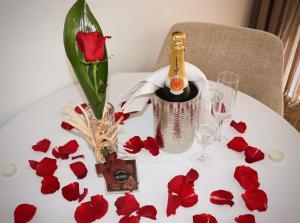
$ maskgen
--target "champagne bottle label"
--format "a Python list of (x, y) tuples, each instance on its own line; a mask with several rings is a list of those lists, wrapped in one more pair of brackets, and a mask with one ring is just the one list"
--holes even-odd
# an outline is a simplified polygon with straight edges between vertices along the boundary
[(184, 91), (184, 89), (188, 87), (188, 82), (184, 65), (184, 52), (185, 48), (184, 44), (185, 40), (185, 34), (181, 32), (176, 32), (172, 33), (171, 53), (170, 62), (170, 67), (168, 75), (168, 77), (165, 84), (170, 90), (169, 90), (171, 94), (176, 95), (181, 95)]

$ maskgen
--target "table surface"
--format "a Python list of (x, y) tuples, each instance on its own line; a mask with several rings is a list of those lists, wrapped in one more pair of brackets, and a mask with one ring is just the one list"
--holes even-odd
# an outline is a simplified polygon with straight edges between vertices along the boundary
[[(286, 156), (281, 163), (274, 163), (267, 158), (262, 161), (249, 165), (244, 160), (244, 155), (224, 148), (220, 150), (213, 149), (213, 144), (208, 151), (214, 158), (212, 168), (205, 172), (199, 170), (200, 176), (195, 185), (196, 192), (199, 196), (199, 202), (191, 208), (178, 207), (176, 216), (166, 217), (167, 195), (167, 184), (172, 177), (179, 174), (185, 175), (192, 166), (188, 158), (200, 149), (195, 142), (190, 150), (180, 154), (169, 154), (162, 151), (157, 157), (153, 157), (146, 150), (132, 156), (137, 159), (137, 165), (140, 184), (139, 191), (133, 193), (141, 205), (154, 204), (158, 211), (158, 221), (142, 218), (140, 222), (158, 222), (162, 223), (175, 222), (192, 222), (192, 215), (205, 212), (213, 214), (219, 222), (232, 223), (234, 218), (240, 214), (251, 213), (246, 207), (241, 197), (243, 190), (233, 176), (235, 167), (239, 165), (248, 165), (258, 171), (261, 188), (267, 193), (269, 200), (267, 212), (252, 212), (256, 217), (256, 222), (279, 222), (299, 222), (300, 216), (300, 173), (299, 169), (300, 149), (300, 134), (280, 116), (256, 100), (244, 94), (239, 92), (235, 112), (232, 118), (238, 121), (242, 120), (247, 123), (248, 129), (243, 136), (250, 145), (261, 148), (267, 154), (270, 149), (281, 149)], [(60, 108), (71, 100), (79, 103), (86, 100), (78, 84), (59, 91), (41, 100), (21, 113), (0, 130), (1, 153), (0, 160), (1, 168), (9, 163), (16, 164), (18, 171), (13, 177), (0, 176), (0, 222), (13, 222), (13, 213), (16, 206), (21, 203), (30, 203), (37, 206), (37, 211), (32, 221), (41, 223), (48, 222), (75, 222), (74, 215), (78, 202), (68, 202), (62, 196), (60, 190), (50, 195), (43, 195), (40, 191), (40, 184), (41, 180), (29, 166), (28, 159), (40, 161), (45, 156), (52, 157), (50, 149), (47, 154), (33, 151), (30, 147), (42, 138), (49, 138), (52, 142), (51, 147), (62, 145), (72, 139), (76, 139), (80, 146), (76, 154), (85, 154), (86, 158), (84, 162), (89, 170), (88, 175), (83, 180), (78, 180), (68, 167), (72, 160), (58, 160), (58, 168), (54, 174), (59, 178), (61, 187), (75, 181), (79, 181), (81, 190), (86, 187), (90, 190), (84, 201), (88, 200), (90, 196), (102, 193), (109, 202), (109, 212), (99, 222), (118, 222), (120, 218), (115, 211), (114, 200), (123, 194), (106, 194), (103, 178), (97, 177), (94, 168), (94, 158), (92, 152), (82, 138), (70, 132), (64, 130), (60, 128), (61, 117), (59, 112)], [(152, 105), (148, 105), (144, 113), (132, 116), (123, 126), (119, 139), (121, 144), (134, 135), (138, 135), (142, 138), (153, 135)], [(136, 73), (120, 73), (111, 76), (108, 97), (118, 111), (117, 101), (120, 95), (127, 89), (139, 80), (144, 78), (146, 74)], [(222, 189), (231, 191), (234, 196), (235, 206), (221, 206), (210, 203), (209, 198), (211, 191)], [(229, 139), (239, 134), (226, 123), (222, 133)], [(121, 145), (120, 151), (124, 150)]]

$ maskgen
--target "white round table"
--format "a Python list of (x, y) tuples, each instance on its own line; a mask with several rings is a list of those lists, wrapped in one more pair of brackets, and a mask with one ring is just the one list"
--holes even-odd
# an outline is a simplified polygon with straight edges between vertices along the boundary
[[(154, 204), (158, 212), (157, 221), (142, 218), (140, 222), (158, 222), (163, 223), (173, 222), (190, 223), (194, 214), (209, 213), (215, 216), (220, 223), (233, 223), (235, 217), (242, 214), (251, 213), (246, 207), (241, 195), (244, 191), (233, 176), (235, 167), (239, 165), (248, 165), (257, 170), (261, 187), (267, 193), (269, 201), (267, 212), (251, 212), (255, 215), (257, 223), (276, 222), (299, 222), (300, 216), (300, 170), (300, 134), (280, 116), (256, 100), (244, 94), (239, 92), (233, 120), (242, 120), (247, 123), (248, 129), (243, 136), (250, 145), (261, 148), (265, 152), (266, 156), (264, 160), (249, 165), (244, 160), (244, 155), (228, 149), (218, 150), (211, 149), (207, 151), (214, 157), (213, 166), (209, 171), (199, 172), (200, 176), (195, 185), (195, 190), (199, 197), (199, 201), (194, 207), (188, 208), (179, 207), (175, 216), (166, 217), (167, 194), (167, 184), (172, 177), (181, 174), (185, 175), (192, 166), (188, 158), (198, 151), (199, 147), (195, 142), (191, 149), (182, 154), (169, 154), (162, 151), (157, 157), (153, 157), (148, 151), (144, 150), (134, 156), (137, 160), (137, 164), (139, 179), (139, 191), (133, 193), (141, 205)], [(59, 91), (41, 100), (24, 111), (17, 116), (0, 130), (1, 155), (0, 160), (1, 168), (10, 163), (16, 164), (18, 171), (13, 177), (0, 176), (0, 222), (13, 222), (13, 215), (15, 207), (21, 203), (29, 203), (37, 206), (37, 211), (32, 221), (37, 223), (60, 222), (66, 223), (75, 222), (74, 215), (78, 202), (69, 202), (63, 198), (60, 190), (53, 194), (45, 195), (40, 193), (41, 180), (29, 166), (28, 160), (41, 160), (45, 155), (52, 158), (51, 149), (55, 146), (62, 145), (72, 139), (76, 139), (80, 146), (76, 154), (85, 154), (86, 158), (82, 161), (88, 166), (88, 175), (83, 180), (78, 180), (68, 167), (72, 160), (58, 160), (58, 168), (55, 173), (59, 180), (61, 187), (75, 181), (79, 181), (81, 190), (86, 186), (89, 190), (88, 194), (84, 201), (89, 200), (90, 196), (102, 193), (109, 202), (109, 211), (102, 219), (95, 222), (118, 222), (120, 218), (116, 213), (114, 202), (121, 194), (106, 194), (103, 179), (96, 176), (94, 166), (95, 160), (91, 151), (84, 140), (80, 137), (70, 132), (63, 130), (60, 126), (61, 121), (60, 108), (70, 101), (82, 102), (86, 101), (78, 84)], [(133, 136), (139, 135), (142, 139), (153, 135), (152, 104), (148, 106), (144, 113), (135, 115), (126, 121), (119, 139), (121, 144)], [(120, 73), (110, 76), (109, 99), (115, 106), (115, 110), (120, 109), (117, 105), (119, 95), (139, 80), (144, 78), (146, 74), (136, 73)], [(222, 189), (231, 191), (234, 196), (235, 206), (221, 206), (210, 203), (209, 198), (211, 191)], [(43, 137), (51, 140), (52, 144), (47, 154), (33, 151), (30, 147)], [(285, 159), (279, 163), (273, 163), (267, 156), (269, 149), (279, 149), (285, 153)], [(239, 134), (227, 124), (223, 130), (223, 134), (230, 139)], [(120, 146), (120, 150), (124, 149)]]

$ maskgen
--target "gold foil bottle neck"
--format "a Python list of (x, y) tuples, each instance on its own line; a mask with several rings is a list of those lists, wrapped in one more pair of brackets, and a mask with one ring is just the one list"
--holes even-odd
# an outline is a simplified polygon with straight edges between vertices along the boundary
[(172, 48), (175, 50), (184, 50), (185, 48), (185, 33), (178, 31), (172, 33)]
[(167, 80), (166, 81), (166, 85), (169, 89), (170, 87), (170, 92), (175, 95), (177, 95), (182, 94), (184, 89), (188, 86), (188, 82), (184, 65), (185, 40), (185, 35), (183, 32), (177, 31), (172, 33), (171, 46), (170, 62), (170, 66)]

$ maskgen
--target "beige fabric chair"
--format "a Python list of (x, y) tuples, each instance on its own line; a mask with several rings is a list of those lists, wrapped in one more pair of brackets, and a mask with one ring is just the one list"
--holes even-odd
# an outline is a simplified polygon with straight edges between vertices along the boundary
[(190, 22), (175, 24), (171, 29), (164, 43), (154, 68), (156, 69), (169, 64), (169, 52), (170, 34), (174, 31), (183, 31), (186, 35), (186, 51), (185, 60), (199, 67), (206, 75), (209, 80), (216, 81), (218, 73), (225, 70), (229, 70), (238, 73), (240, 76), (239, 90), (255, 98), (271, 108), (276, 112), (281, 115), (283, 114), (283, 88), (282, 84), (283, 72), (283, 52), (282, 43), (280, 39), (274, 35), (263, 31), (240, 27), (233, 27), (221, 25), (203, 23)]

